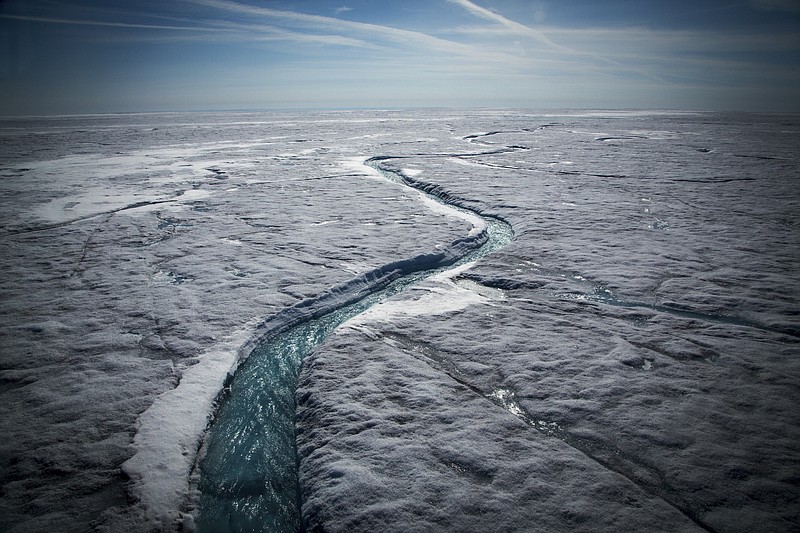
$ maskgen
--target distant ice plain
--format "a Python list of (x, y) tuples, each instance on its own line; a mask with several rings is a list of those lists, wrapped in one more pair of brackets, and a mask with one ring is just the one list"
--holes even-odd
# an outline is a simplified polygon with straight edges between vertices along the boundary
[(357, 161), (381, 154), (415, 180), (440, 186), (453, 200), (509, 221), (517, 236), (509, 247), (450, 279), (432, 280), (350, 322), (306, 360), (298, 393), (298, 442), (306, 524), (332, 530), (626, 530), (793, 531), (800, 525), (799, 333), (800, 118), (692, 113), (568, 113), (423, 111), (74, 117), (0, 123), (4, 154), (0, 161), (3, 277), (0, 330), (2, 337), (2, 529), (9, 530), (155, 529), (179, 524), (190, 465), (214, 398), (227, 373), (260, 333), (258, 325), (269, 315), (383, 264), (434, 250), (470, 233), (473, 225), (432, 210), (408, 191), (372, 176)]

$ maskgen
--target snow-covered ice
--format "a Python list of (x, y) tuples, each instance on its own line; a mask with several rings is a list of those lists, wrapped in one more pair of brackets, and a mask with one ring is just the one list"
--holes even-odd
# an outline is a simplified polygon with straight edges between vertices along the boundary
[[(366, 271), (432, 252), (467, 234), (472, 227), (461, 220), (435, 213), (412, 197), (400, 198), (407, 188), (370, 177), (371, 168), (342, 166), (366, 147), (343, 143), (340, 123), (311, 115), (290, 116), (278, 114), (264, 122), (264, 115), (78, 117), (29, 122), (4, 121), (2, 175), (2, 366), (4, 438), (2, 445), (2, 530), (80, 530), (97, 523), (109, 530), (134, 528), (177, 519), (186, 491), (188, 475), (214, 400), (229, 373), (262, 333), (262, 323), (281, 310), (353, 281), (352, 265)], [(298, 144), (315, 154), (282, 155)], [(313, 225), (334, 218), (337, 224)]]
[(800, 523), (799, 256), (800, 244), (800, 118), (793, 116), (626, 112), (480, 111), (140, 115), (0, 120), (1, 359), (0, 528), (6, 531), (88, 530), (147, 531), (178, 529), (193, 524), (189, 476), (215, 398), (231, 373), (276, 320), (297, 304), (335, 305), (379, 267), (441, 251), (484, 228), (479, 217), (455, 217), (364, 164), (369, 159), (449, 201), (510, 222), (516, 234), (511, 245), (475, 263), (423, 282), (344, 324), (305, 360), (297, 393), (297, 440), (305, 525), (329, 531), (626, 530), (795, 531)]
[(505, 297), (458, 308), (419, 304), (438, 285), (431, 281), (387, 304), (399, 312), (380, 313), (379, 306), (352, 321), (306, 359), (298, 392), (298, 445), (306, 527), (335, 531), (403, 529), (421, 531), (541, 530), (546, 531), (795, 531), (800, 523), (800, 420), (798, 379), (800, 200), (796, 192), (800, 155), (798, 117), (595, 113), (588, 116), (484, 117), (457, 129), (471, 145), (446, 145), (385, 162), (386, 166), (423, 168), (413, 179), (434, 183), (466, 205), (508, 220), (516, 230), (515, 242), (456, 277), (502, 291)]

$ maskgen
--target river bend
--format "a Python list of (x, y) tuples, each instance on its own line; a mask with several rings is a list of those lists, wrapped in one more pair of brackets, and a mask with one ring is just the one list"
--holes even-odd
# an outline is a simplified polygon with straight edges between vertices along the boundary
[(274, 319), (272, 327), (238, 369), (218, 401), (218, 408), (207, 434), (193, 476), (200, 495), (196, 529), (201, 532), (293, 532), (301, 529), (301, 504), (298, 487), (294, 421), (297, 378), (303, 358), (318, 345), (341, 324), (379, 302), (432, 275), (476, 261), (509, 243), (514, 236), (510, 225), (495, 217), (484, 215), (458, 205), (458, 201), (436, 186), (416, 181), (399, 171), (382, 167), (380, 162), (394, 159), (390, 156), (378, 156), (365, 161), (371, 174), (377, 170), (382, 177), (418, 191), (421, 199), (434, 208), (479, 224), (467, 237), (453, 242), (447, 250), (407, 259), (380, 268), (364, 276), (356, 283), (333, 290), (310, 302), (302, 302)]

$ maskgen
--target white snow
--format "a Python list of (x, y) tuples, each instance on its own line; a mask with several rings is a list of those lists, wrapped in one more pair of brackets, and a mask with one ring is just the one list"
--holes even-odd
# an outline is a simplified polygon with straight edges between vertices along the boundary
[(198, 437), (202, 434), (208, 423), (208, 414), (212, 412), (216, 396), (223, 387), (225, 376), (234, 370), (239, 359), (239, 350), (252, 336), (258, 324), (251, 323), (205, 352), (199, 362), (183, 372), (179, 386), (160, 395), (156, 400), (138, 419), (136, 435), (133, 444), (138, 453), (122, 464), (122, 470), (132, 481), (147, 521), (167, 530), (182, 517), (180, 511), (188, 497), (187, 483), (199, 445)]
[(422, 192), (418, 195), (419, 200), (433, 212), (456, 218), (460, 218), (472, 226), (468, 235), (473, 236), (479, 234), (486, 229), (487, 225), (480, 217), (472, 213), (454, 208), (448, 205), (440, 203)]
[(411, 177), (414, 177), (419, 175), (423, 173), (423, 170), (418, 168), (403, 168), (402, 171), (405, 174)]
[(389, 321), (399, 316), (409, 316), (440, 315), (462, 310), (471, 305), (489, 303), (494, 299), (501, 297), (501, 294), (473, 288), (468, 284), (456, 282), (454, 278), (471, 268), (475, 263), (469, 263), (433, 276), (424, 282), (416, 286), (410, 291), (413, 295), (412, 299), (396, 300), (388, 300), (378, 303), (365, 312), (347, 321), (342, 327), (363, 328), (373, 321)]

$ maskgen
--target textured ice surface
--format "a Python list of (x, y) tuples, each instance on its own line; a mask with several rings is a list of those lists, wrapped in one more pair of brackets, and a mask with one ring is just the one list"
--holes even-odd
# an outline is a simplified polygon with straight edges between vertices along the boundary
[(0, 121), (0, 262), (0, 409), (4, 437), (0, 445), (0, 529), (8, 531), (105, 529), (143, 531), (177, 527), (194, 453), (225, 375), (254, 344), (270, 317), (380, 266), (441, 249), (472, 231), (472, 223), (435, 212), (407, 190), (377, 178), (359, 163), (369, 156), (403, 156), (381, 161), (450, 199), (512, 222), (517, 236), (509, 248), (452, 277), (428, 282), (343, 327), (307, 360), (298, 394), (298, 442), (306, 524), (328, 530), (636, 530), (791, 531), (799, 528), (800, 436), (798, 347), (800, 126), (796, 117), (706, 114), (467, 112), (391, 113), (141, 115)]
[(453, 307), (445, 297), (439, 311), (430, 295), (443, 287), (433, 281), (386, 304), (396, 312), (371, 311), (351, 321), (306, 360), (298, 393), (298, 444), (306, 526), (332, 531), (404, 529), (409, 531), (518, 530), (796, 531), (800, 525), (800, 376), (797, 303), (800, 299), (800, 200), (796, 191), (800, 167), (800, 126), (796, 117), (761, 116), (601, 114), (582, 116), (495, 115), (454, 121), (440, 145), (384, 161), (389, 167), (421, 169), (412, 179), (432, 183), (472, 207), (501, 216), (515, 227), (516, 241), (453, 279), (467, 289), (484, 286), (484, 298), (470, 297), (471, 306)]
[(0, 306), (2, 419), (0, 528), (5, 531), (80, 530), (99, 523), (111, 530), (148, 527), (142, 516), (173, 522), (186, 493), (186, 479), (213, 401), (226, 376), (260, 333), (260, 324), (281, 309), (352, 281), (355, 275), (398, 261), (433, 252), (470, 232), (471, 224), (432, 211), (403, 187), (369, 175), (369, 169), (353, 166), (351, 159), (374, 154), (370, 140), (348, 140), (364, 131), (398, 131), (395, 140), (417, 137), (425, 125), (409, 126), (388, 116), (344, 115), (157, 115), (65, 118), (28, 122), (3, 121), (0, 196), (2, 283)]
[[(496, 219), (479, 217), (474, 213), (438, 201), (423, 192), (421, 198), (432, 200), (436, 211), (477, 223), (466, 238), (459, 239), (436, 252), (390, 263), (356, 278), (351, 283), (282, 311), (265, 322), (265, 331), (269, 332), (238, 369), (219, 401), (213, 422), (206, 433), (192, 477), (191, 487), (201, 494), (191, 506), (198, 508), (194, 519), (199, 531), (218, 533), (238, 531), (296, 532), (301, 524), (300, 504), (295, 441), (295, 395), (299, 370), (303, 358), (340, 325), (379, 302), (432, 275), (442, 277), (508, 244), (513, 236), (510, 226)], [(374, 175), (400, 183), (403, 179), (390, 171)]]

